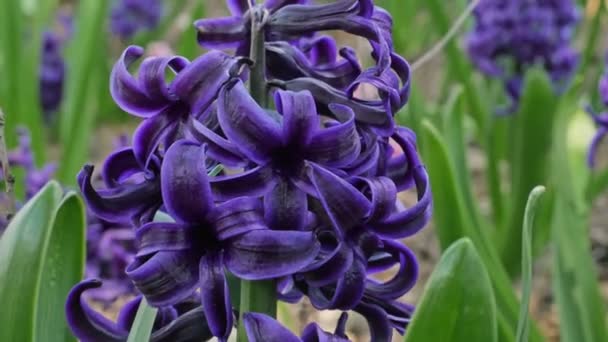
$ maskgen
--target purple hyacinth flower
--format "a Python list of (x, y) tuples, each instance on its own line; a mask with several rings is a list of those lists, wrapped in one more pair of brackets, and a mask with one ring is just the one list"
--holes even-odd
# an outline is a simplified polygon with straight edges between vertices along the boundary
[(63, 47), (63, 43), (58, 35), (49, 31), (45, 31), (43, 37), (43, 44), (41, 54), (41, 62), (39, 76), (39, 81), (40, 103), (47, 122), (51, 120), (51, 115), (59, 109), (63, 95), (63, 88), (65, 73), (65, 64), (62, 51)]
[(165, 207), (177, 223), (149, 223), (136, 230), (136, 238), (139, 249), (136, 260), (127, 268), (127, 274), (151, 305), (162, 306), (174, 304), (192, 294), (196, 288), (200, 287), (202, 304), (212, 333), (220, 339), (226, 339), (233, 326), (232, 307), (224, 271), (226, 269), (240, 278), (252, 280), (274, 278), (291, 274), (307, 265), (316, 257), (319, 247), (312, 232), (291, 231), (272, 231), (265, 225), (259, 201), (251, 198), (234, 198), (215, 207), (204, 162), (204, 147), (182, 140), (173, 144), (167, 152), (162, 167), (162, 191)]
[(88, 208), (95, 216), (110, 222), (147, 222), (151, 220), (154, 214), (162, 204), (160, 185), (160, 159), (153, 155), (146, 169), (136, 160), (135, 153), (132, 148), (123, 148), (110, 155), (105, 161), (102, 172), (102, 177), (105, 183), (105, 189), (95, 189), (92, 184), (93, 165), (86, 165), (78, 175), (78, 183)]
[(110, 19), (110, 24), (111, 32), (122, 40), (127, 40), (133, 38), (138, 33), (142, 31), (148, 31), (153, 29), (159, 25), (162, 14), (163, 6), (161, 0), (117, 0), (111, 10)]
[(588, 152), (587, 159), (587, 163), (590, 168), (595, 168), (598, 151), (601, 143), (604, 139), (608, 133), (608, 113), (596, 113), (590, 108), (586, 111), (588, 111), (592, 117), (595, 124), (598, 128), (591, 142)]
[[(135, 298), (123, 306), (118, 316), (117, 322), (113, 322), (91, 308), (82, 295), (101, 286), (101, 282), (97, 280), (84, 280), (73, 288), (68, 295), (65, 307), (67, 322), (74, 336), (83, 342), (126, 342), (132, 325), (135, 319), (136, 313), (141, 301), (141, 296)], [(206, 323), (204, 314), (200, 306), (193, 308), (191, 304), (184, 302), (179, 305), (160, 308), (157, 314), (150, 341), (157, 342), (190, 341), (201, 341), (210, 339), (212, 335)]]
[(345, 326), (348, 315), (344, 312), (340, 317), (337, 325), (336, 330), (333, 334), (324, 331), (315, 323), (311, 323), (305, 327), (300, 338), (295, 335), (271, 317), (263, 314), (250, 312), (243, 315), (244, 323), (248, 338), (250, 342), (348, 342), (349, 340), (345, 334)]
[(575, 2), (571, 0), (532, 1), (524, 0), (481, 0), (475, 10), (475, 25), (467, 39), (467, 48), (473, 62), (480, 71), (489, 76), (500, 78), (504, 81), (513, 104), (510, 113), (516, 108), (521, 90), (521, 81), (526, 70), (534, 65), (539, 65), (547, 71), (557, 92), (564, 91), (578, 64), (578, 54), (572, 46), (574, 32), (579, 16)]
[[(174, 141), (184, 137), (191, 115), (198, 116), (207, 111), (217, 95), (222, 85), (229, 79), (234, 68), (239, 66), (243, 61), (218, 51), (209, 52), (190, 62), (186, 58), (177, 56), (169, 57), (149, 57), (143, 60), (139, 68), (138, 79), (129, 73), (128, 67), (143, 55), (143, 48), (131, 45), (125, 50), (113, 69), (110, 81), (110, 88), (113, 98), (120, 108), (131, 114), (145, 119), (135, 132), (133, 138), (133, 148), (136, 158), (142, 165), (146, 165), (156, 148), (164, 141), (166, 148)], [(175, 73), (175, 77), (170, 83), (166, 83), (165, 74), (169, 70)]]
[[(314, 167), (333, 170), (350, 165), (360, 153), (360, 141), (357, 133), (352, 109), (341, 105), (331, 105), (331, 110), (338, 119), (330, 126), (322, 127), (313, 99), (308, 92), (294, 92), (278, 91), (275, 95), (275, 104), (280, 115), (275, 120), (268, 111), (261, 108), (251, 97), (240, 80), (235, 79), (221, 91), (218, 101), (218, 119), (221, 127), (229, 142), (224, 143), (208, 131), (200, 131), (197, 136), (210, 145), (210, 149), (221, 150), (220, 142), (225, 146), (223, 155), (230, 157), (235, 154), (230, 151), (235, 150), (256, 165), (240, 174), (211, 178), (211, 187), (217, 199), (227, 200), (236, 196), (264, 196), (265, 213), (270, 227), (283, 227), (301, 230), (305, 224), (307, 213), (307, 193), (314, 192), (307, 173), (308, 168)], [(338, 176), (330, 172), (337, 185)]]

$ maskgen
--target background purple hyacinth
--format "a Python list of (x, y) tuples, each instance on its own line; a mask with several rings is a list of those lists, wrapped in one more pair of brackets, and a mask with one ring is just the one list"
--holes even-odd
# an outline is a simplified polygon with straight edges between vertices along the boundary
[(110, 29), (113, 34), (123, 40), (128, 40), (135, 36), (138, 32), (154, 29), (159, 23), (162, 16), (163, 6), (162, 0), (116, 0), (112, 7), (110, 17)]
[[(591, 108), (587, 109), (597, 127), (597, 131), (594, 136), (591, 142), (588, 153), (587, 161), (589, 168), (595, 168), (598, 157), (598, 152), (600, 145), (608, 133), (608, 112), (602, 111), (598, 113)], [(605, 69), (599, 81), (598, 86), (599, 97), (601, 100), (602, 105), (604, 109), (608, 108), (608, 69)], [(608, 65), (608, 53), (605, 58), (606, 65)]]
[(474, 11), (475, 24), (466, 41), (467, 49), (471, 59), (477, 68), (486, 75), (504, 80), (507, 93), (515, 105), (520, 97), (524, 74), (528, 68), (538, 64), (548, 72), (557, 92), (561, 91), (566, 87), (578, 64), (578, 52), (571, 46), (579, 16), (575, 2), (571, 0), (481, 0)]

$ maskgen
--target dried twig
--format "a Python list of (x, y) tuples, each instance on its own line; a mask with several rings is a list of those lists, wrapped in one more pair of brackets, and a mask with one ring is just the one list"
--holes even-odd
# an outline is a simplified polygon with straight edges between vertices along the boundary
[(3, 208), (7, 212), (3, 214), (5, 214), (6, 218), (10, 220), (15, 211), (15, 203), (14, 196), (13, 187), (15, 180), (13, 176), (10, 171), (10, 168), (8, 160), (8, 150), (5, 139), (5, 117), (4, 112), (0, 108), (0, 166), (2, 169), (5, 186), (5, 191), (7, 199), (7, 208)]
[(465, 10), (458, 18), (447, 33), (428, 51), (411, 65), (411, 69), (414, 71), (419, 68), (430, 60), (444, 48), (444, 47), (458, 32), (467, 19), (476, 7), (481, 0), (473, 0), (468, 6)]

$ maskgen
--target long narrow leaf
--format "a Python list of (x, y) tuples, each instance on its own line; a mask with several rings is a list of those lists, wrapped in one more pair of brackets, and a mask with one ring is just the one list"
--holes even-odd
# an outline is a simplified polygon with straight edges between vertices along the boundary
[(85, 257), (85, 237), (86, 231), (84, 205), (76, 193), (70, 193), (62, 201), (57, 209), (50, 233), (50, 237), (43, 258), (38, 291), (38, 300), (36, 312), (35, 341), (75, 341), (67, 325), (63, 308), (68, 294), (72, 286), (82, 279), (84, 271)]
[(97, 55), (106, 51), (103, 45), (105, 32), (104, 25), (106, 16), (101, 14), (106, 13), (109, 1), (83, 0), (79, 2), (76, 26), (76, 34), (71, 46), (69, 58), (70, 71), (68, 76), (67, 89), (63, 110), (63, 114), (60, 121), (60, 138), (63, 146), (62, 155), (62, 160), (58, 174), (59, 179), (64, 184), (71, 184), (75, 182), (75, 176), (82, 163), (86, 161), (96, 109), (92, 104), (96, 97), (95, 92), (100, 90), (95, 85), (95, 77), (101, 77), (95, 70), (103, 70), (103, 67), (96, 65)]
[(43, 253), (50, 235), (50, 229), (57, 204), (60, 200), (62, 191), (58, 183), (50, 182), (17, 213), (0, 239), (0, 303), (2, 303), (2, 319), (0, 319), (0, 341), (12, 341), (29, 342), (34, 341), (34, 331), (36, 316), (36, 307), (38, 300), (38, 285), (40, 281), (43, 262)]
[(534, 223), (534, 219), (537, 213), (540, 198), (545, 191), (545, 187), (539, 186), (531, 191), (526, 207), (523, 226), (522, 247), (522, 298), (521, 302), (519, 320), (517, 328), (516, 339), (517, 342), (527, 342), (529, 334), (529, 305), (532, 282), (532, 230)]
[(133, 324), (130, 331), (127, 342), (138, 342), (149, 341), (152, 330), (153, 325), (155, 320), (158, 309), (154, 307), (149, 306), (144, 298), (142, 298)]
[(492, 342), (498, 340), (497, 329), (496, 305), (489, 276), (483, 263), (472, 242), (465, 238), (456, 242), (446, 250), (432, 274), (407, 332), (406, 341), (419, 342), (465, 341), (470, 342)]

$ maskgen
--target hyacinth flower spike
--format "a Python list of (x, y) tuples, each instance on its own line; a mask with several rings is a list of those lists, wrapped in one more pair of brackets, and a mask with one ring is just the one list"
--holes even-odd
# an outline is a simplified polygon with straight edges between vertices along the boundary
[(274, 278), (287, 275), (309, 264), (317, 255), (319, 247), (313, 233), (289, 230), (271, 231), (265, 225), (259, 201), (251, 198), (236, 198), (215, 206), (212, 197), (205, 164), (204, 148), (196, 144), (182, 140), (173, 144), (166, 153), (162, 168), (162, 191), (165, 207), (177, 223), (148, 223), (137, 230), (136, 237), (139, 248), (136, 260), (127, 268), (127, 274), (151, 305), (162, 306), (175, 304), (192, 294), (196, 288), (200, 287), (203, 308), (213, 334), (223, 340), (227, 338), (233, 326), (232, 308), (224, 268), (242, 279), (254, 280)]
[(160, 22), (163, 7), (161, 0), (117, 0), (112, 8), (110, 16), (110, 28), (112, 33), (123, 40), (131, 39), (135, 34), (141, 31), (154, 29)]
[[(83, 342), (124, 342), (128, 340), (129, 332), (133, 324), (142, 297), (138, 296), (124, 305), (120, 311), (116, 323), (110, 320), (90, 307), (83, 296), (86, 292), (100, 287), (102, 283), (98, 280), (90, 279), (83, 281), (75, 286), (68, 295), (65, 307), (68, 325), (76, 338)], [(210, 339), (212, 335), (207, 325), (203, 311), (201, 307), (193, 307), (188, 303), (184, 302), (176, 306), (167, 306), (159, 309), (157, 313), (150, 342), (203, 341)]]
[(342, 313), (340, 317), (334, 334), (323, 331), (316, 323), (311, 323), (305, 327), (300, 338), (295, 335), (272, 318), (266, 315), (258, 313), (245, 313), (243, 317), (247, 336), (250, 342), (349, 342), (345, 332), (346, 321), (348, 317), (346, 313)]

